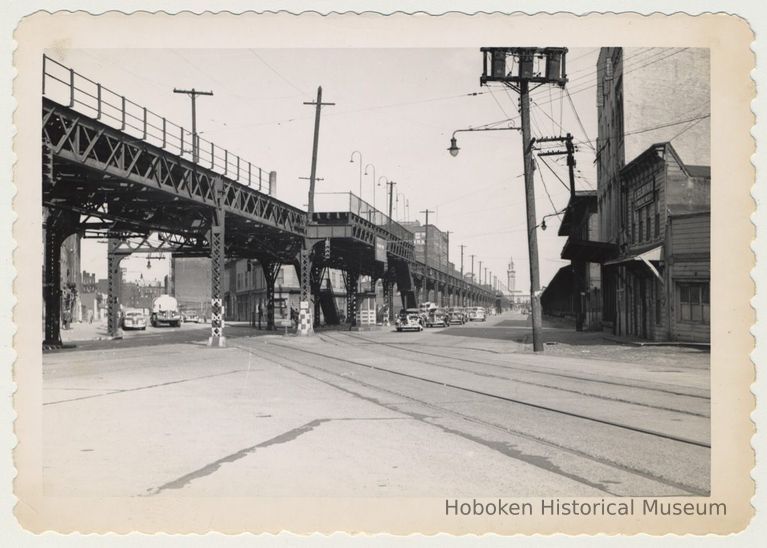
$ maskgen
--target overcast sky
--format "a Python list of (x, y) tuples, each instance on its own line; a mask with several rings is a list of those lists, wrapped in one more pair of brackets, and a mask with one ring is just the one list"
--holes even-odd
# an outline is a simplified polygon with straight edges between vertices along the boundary
[[(323, 86), (323, 100), (337, 103), (322, 110), (318, 168), (318, 192), (360, 192), (359, 162), (349, 163), (353, 150), (362, 153), (363, 165), (374, 164), (376, 178), (387, 177), (401, 194), (399, 219), (404, 220), (403, 200), (409, 201), (410, 220), (424, 220), (423, 209), (435, 210), (429, 221), (450, 234), (450, 259), (460, 268), (460, 244), (465, 244), (464, 271), (470, 271), (470, 254), (474, 254), (476, 272), (480, 261), (505, 282), (506, 266), (512, 256), (516, 265), (518, 289), (529, 289), (521, 136), (515, 131), (458, 134), (460, 153), (455, 159), (446, 151), (452, 131), (517, 117), (517, 94), (500, 86), (479, 87), (482, 62), (479, 46), (471, 49), (381, 49), (143, 50), (139, 49), (59, 50), (49, 54), (80, 73), (185, 127), (190, 127), (191, 110), (189, 97), (172, 93), (174, 87), (214, 91), (214, 96), (198, 98), (198, 133), (263, 168), (277, 171), (277, 198), (304, 208), (309, 184), (298, 178), (309, 176), (314, 116), (313, 107), (301, 104), (315, 99), (318, 84)], [(595, 67), (599, 48), (575, 49), (568, 53), (569, 90), (584, 129), (580, 126), (568, 99), (557, 86), (543, 86), (532, 93), (533, 135), (557, 135), (570, 131), (579, 142), (596, 138)], [(542, 163), (536, 174), (537, 219), (566, 207), (569, 192)], [(564, 239), (556, 236), (560, 221), (550, 217), (547, 230), (539, 233), (541, 280), (544, 286), (565, 262), (559, 258)], [(106, 246), (91, 239), (83, 243), (83, 269), (106, 277)], [(596, 188), (591, 143), (579, 145), (577, 189)], [(162, 279), (169, 261), (154, 261), (152, 270), (146, 270), (146, 258), (136, 257), (124, 262), (129, 278)], [(373, 203), (373, 170), (370, 166), (362, 184), (362, 198)], [(563, 181), (568, 181), (564, 157), (550, 163)], [(376, 206), (384, 211), (384, 186), (377, 187)]]

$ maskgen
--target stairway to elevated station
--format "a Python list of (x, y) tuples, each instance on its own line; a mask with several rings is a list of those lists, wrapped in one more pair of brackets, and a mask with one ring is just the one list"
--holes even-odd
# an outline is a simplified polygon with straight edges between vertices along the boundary
[(319, 295), (320, 304), (322, 312), (326, 325), (340, 325), (340, 318), (333, 289), (329, 279), (326, 288), (320, 290)]

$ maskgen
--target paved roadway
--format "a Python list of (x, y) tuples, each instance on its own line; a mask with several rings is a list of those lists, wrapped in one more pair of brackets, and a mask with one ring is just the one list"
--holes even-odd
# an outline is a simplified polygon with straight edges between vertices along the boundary
[[(309, 338), (257, 333), (244, 326), (230, 328), (227, 349), (209, 349), (203, 344), (208, 330), (189, 328), (116, 342), (99, 341), (44, 355), (44, 477), (46, 494), (77, 496), (287, 496), (651, 496), (701, 494), (709, 492), (710, 416), (708, 354), (680, 349), (634, 349), (622, 363), (596, 351), (605, 341), (596, 338), (589, 355), (576, 345), (572, 355), (537, 354), (527, 352), (525, 318), (506, 314), (481, 323), (415, 333), (326, 331)], [(548, 340), (557, 339), (557, 329), (547, 330)]]

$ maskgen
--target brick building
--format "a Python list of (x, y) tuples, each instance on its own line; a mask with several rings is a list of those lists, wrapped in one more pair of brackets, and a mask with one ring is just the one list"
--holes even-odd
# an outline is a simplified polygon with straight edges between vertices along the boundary
[(400, 224), (414, 235), (414, 244), (416, 261), (427, 262), (429, 266), (447, 271), (449, 258), (448, 254), (449, 238), (448, 233), (441, 231), (435, 226), (431, 224), (427, 225), (422, 225), (419, 220), (412, 222), (401, 222)]

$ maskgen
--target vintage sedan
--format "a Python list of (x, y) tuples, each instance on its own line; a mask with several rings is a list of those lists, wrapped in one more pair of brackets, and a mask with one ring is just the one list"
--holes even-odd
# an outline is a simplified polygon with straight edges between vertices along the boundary
[(462, 325), (466, 322), (466, 318), (464, 309), (459, 307), (453, 307), (448, 310), (449, 324), (452, 325)]
[(441, 308), (436, 308), (431, 311), (427, 318), (426, 323), (426, 327), (449, 327), (449, 321), (448, 314), (446, 310)]
[(141, 310), (127, 310), (122, 317), (122, 328), (125, 330), (133, 329), (146, 330), (147, 322), (146, 316), (144, 314)]
[(485, 309), (482, 307), (474, 307), (470, 309), (469, 316), (470, 321), (486, 321)]
[(401, 310), (395, 323), (397, 332), (408, 331), (422, 331), (424, 327), (423, 323), (423, 319), (418, 309), (404, 309), (406, 310)]

